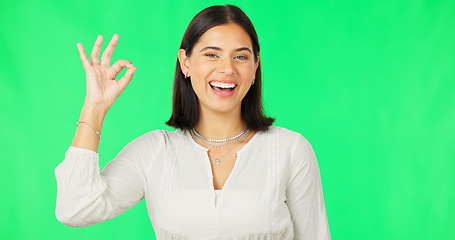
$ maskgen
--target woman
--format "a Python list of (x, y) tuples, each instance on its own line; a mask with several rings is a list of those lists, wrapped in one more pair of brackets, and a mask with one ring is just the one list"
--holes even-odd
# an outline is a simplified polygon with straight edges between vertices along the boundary
[[(174, 81), (173, 112), (167, 124), (177, 128), (176, 132), (162, 131), (152, 131), (130, 142), (100, 173), (97, 152), (102, 123), (106, 113), (131, 79), (136, 69), (130, 61), (119, 60), (110, 67), (110, 59), (118, 40), (118, 35), (114, 36), (99, 60), (102, 38), (98, 37), (89, 60), (81, 44), (77, 44), (87, 77), (87, 91), (84, 105), (73, 142), (66, 154), (66, 159), (55, 169), (58, 188), (56, 212), (58, 220), (69, 226), (81, 227), (95, 224), (115, 217), (145, 198), (149, 214), (157, 239), (330, 239), (318, 166), (313, 150), (308, 141), (299, 134), (282, 128), (272, 126), (273, 120), (263, 114), (261, 98), (261, 76), (258, 38), (251, 22), (242, 10), (232, 5), (209, 7), (197, 14), (187, 28), (179, 51)], [(115, 81), (115, 76), (124, 68), (129, 68), (119, 81)]]

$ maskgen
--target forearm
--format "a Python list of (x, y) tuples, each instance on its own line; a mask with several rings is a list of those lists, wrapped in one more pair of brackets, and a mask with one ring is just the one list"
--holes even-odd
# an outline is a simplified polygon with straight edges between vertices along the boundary
[[(98, 135), (93, 128), (91, 128), (88, 124), (84, 123), (80, 123), (78, 126), (71, 146), (80, 148), (87, 149), (98, 152), (98, 148), (100, 139)], [(104, 120), (104, 118), (107, 112), (104, 108), (93, 106), (95, 105), (84, 104), (80, 116), (79, 121), (83, 121), (87, 122), (97, 130), (101, 134), (102, 125)]]

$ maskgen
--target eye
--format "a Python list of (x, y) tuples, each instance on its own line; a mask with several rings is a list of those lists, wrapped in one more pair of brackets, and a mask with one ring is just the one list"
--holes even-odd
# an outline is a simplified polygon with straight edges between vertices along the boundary
[(248, 58), (248, 57), (240, 55), (241, 56), (237, 56), (234, 58), (241, 60), (247, 60)]
[(210, 58), (215, 58), (218, 56), (216, 54), (212, 53), (205, 53), (204, 56), (206, 56)]

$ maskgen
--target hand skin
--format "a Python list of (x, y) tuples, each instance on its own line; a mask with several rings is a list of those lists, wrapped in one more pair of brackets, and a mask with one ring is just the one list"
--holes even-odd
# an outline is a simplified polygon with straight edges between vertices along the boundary
[[(115, 33), (110, 42), (101, 56), (101, 61), (99, 61), (99, 55), (102, 44), (103, 38), (100, 34), (95, 43), (89, 60), (81, 43), (77, 43), (78, 48), (82, 64), (86, 73), (86, 96), (79, 120), (87, 122), (92, 126), (101, 134), (102, 124), (106, 113), (131, 80), (137, 68), (128, 60), (118, 60), (110, 67), (111, 58), (118, 41), (119, 36)], [(71, 146), (81, 148), (88, 149), (97, 152), (99, 144), (99, 138), (95, 131), (88, 125), (84, 123), (80, 123), (77, 129)], [(124, 67), (128, 69), (123, 77), (119, 80), (115, 80), (116, 76), (121, 72)]]

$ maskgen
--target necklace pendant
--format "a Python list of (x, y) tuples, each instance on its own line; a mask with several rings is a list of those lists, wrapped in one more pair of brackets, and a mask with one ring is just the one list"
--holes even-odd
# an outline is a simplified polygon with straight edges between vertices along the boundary
[(212, 162), (216, 165), (219, 165), (220, 163), (221, 162), (217, 159), (216, 158), (214, 162)]

